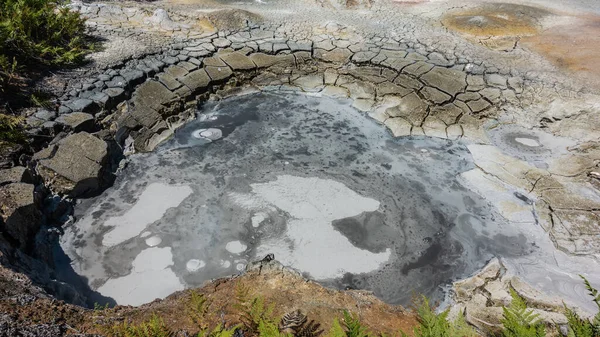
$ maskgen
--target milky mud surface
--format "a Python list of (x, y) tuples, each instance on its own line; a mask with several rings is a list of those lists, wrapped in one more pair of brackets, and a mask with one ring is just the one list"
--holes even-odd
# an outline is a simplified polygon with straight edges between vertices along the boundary
[(66, 230), (61, 242), (75, 272), (86, 278), (93, 289), (121, 304), (140, 305), (184, 288), (198, 286), (207, 280), (237, 273), (249, 262), (273, 253), (277, 260), (324, 284), (338, 288), (369, 289), (388, 303), (407, 304), (416, 292), (440, 299), (451, 282), (474, 273), (494, 256), (515, 259), (534, 255), (540, 249), (523, 234), (524, 228), (508, 223), (485, 199), (460, 184), (458, 176), (474, 168), (470, 152), (462, 142), (425, 137), (394, 138), (388, 131), (350, 106), (349, 101), (287, 93), (263, 92), (206, 104), (200, 111), (197, 119), (177, 131), (174, 137), (151, 153), (133, 155), (113, 186), (97, 198), (83, 201), (76, 209), (77, 222)]

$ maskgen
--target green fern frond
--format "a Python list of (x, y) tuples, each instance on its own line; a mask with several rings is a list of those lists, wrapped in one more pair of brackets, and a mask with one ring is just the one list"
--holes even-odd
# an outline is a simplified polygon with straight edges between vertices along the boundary
[(212, 330), (207, 329), (203, 329), (199, 332), (197, 336), (200, 337), (233, 337), (235, 333), (240, 327), (241, 326), (237, 325), (228, 329), (225, 329), (223, 325), (219, 325)]
[(449, 337), (477, 337), (478, 335), (474, 328), (468, 324), (463, 313), (464, 312), (460, 312), (456, 318), (450, 325), (450, 330)]
[(510, 292), (512, 299), (509, 307), (503, 307), (503, 317), (502, 321), (503, 327), (502, 333), (504, 337), (542, 337), (546, 336), (544, 324), (537, 319), (539, 315), (535, 314), (532, 310), (528, 310), (525, 300), (519, 296), (515, 290), (511, 288)]
[(274, 337), (293, 336), (290, 334), (281, 334), (276, 323), (268, 320), (263, 320), (261, 319), (258, 324), (258, 329), (257, 327), (259, 337)]
[(592, 324), (588, 321), (582, 318), (573, 310), (565, 306), (565, 315), (567, 319), (569, 331), (568, 332), (568, 337), (595, 337)]
[(203, 324), (203, 319), (208, 309), (209, 302), (207, 298), (202, 294), (196, 291), (192, 291), (188, 302), (186, 306), (186, 310), (189, 316), (193, 323), (197, 325), (202, 329), (207, 328)]
[(263, 297), (256, 297), (251, 301), (247, 301), (239, 303), (239, 308), (241, 312), (240, 321), (243, 323), (247, 330), (253, 333), (258, 332), (260, 322), (265, 322), (277, 326), (273, 317), (274, 304), (266, 305)]
[(367, 328), (362, 325), (357, 315), (352, 314), (345, 310), (343, 314), (344, 318), (344, 325), (346, 329), (346, 337), (370, 337), (371, 335)]
[(338, 319), (336, 318), (335, 318), (331, 327), (331, 328), (325, 337), (346, 337), (346, 333), (340, 324)]
[(583, 280), (587, 290), (588, 290), (589, 294), (593, 297), (593, 300), (596, 304), (599, 310), (600, 310), (600, 292), (592, 286), (590, 282), (582, 275), (579, 275)]
[(162, 319), (155, 315), (153, 315), (151, 319), (140, 324), (134, 325), (124, 322), (113, 326), (106, 331), (106, 335), (117, 337), (170, 337), (174, 336), (173, 332), (167, 327)]

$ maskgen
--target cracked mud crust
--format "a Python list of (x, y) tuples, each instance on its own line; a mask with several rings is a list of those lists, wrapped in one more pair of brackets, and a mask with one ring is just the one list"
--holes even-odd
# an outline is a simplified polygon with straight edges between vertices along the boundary
[[(40, 260), (53, 261), (48, 243), (55, 243), (59, 234), (48, 226), (76, 226), (69, 199), (52, 198), (52, 193), (70, 197), (97, 195), (112, 184), (115, 171), (123, 169), (128, 160), (118, 162), (122, 155), (152, 151), (194, 117), (196, 107), (207, 100), (216, 101), (243, 92), (268, 90), (349, 99), (353, 107), (385, 128), (395, 137), (428, 136), (464, 143), (472, 156), (473, 168), (459, 174), (458, 181), (493, 205), (502, 219), (522, 229), (525, 237), (544, 255), (501, 260), (497, 281), (475, 286), (472, 293), (454, 299), (467, 309), (487, 307), (490, 315), (496, 314), (508, 287), (516, 282), (528, 283), (548, 295), (562, 297), (586, 311), (587, 297), (572, 276), (583, 272), (596, 286), (600, 280), (600, 101), (597, 62), (600, 52), (580, 31), (593, 40), (600, 30), (597, 5), (582, 1), (514, 4), (446, 1), (237, 1), (204, 1), (188, 0), (145, 3), (113, 2), (71, 3), (71, 7), (87, 17), (90, 33), (102, 39), (104, 50), (90, 55), (90, 65), (75, 72), (58, 74), (43, 81), (65, 83), (64, 90), (56, 89), (59, 103), (56, 110), (37, 109), (26, 119), (30, 134), (54, 140), (31, 156), (26, 175), (2, 170), (2, 196), (25, 190), (28, 195), (2, 204), (2, 224), (8, 237), (6, 247), (18, 245), (36, 258), (21, 264), (10, 258), (2, 263), (24, 273), (53, 294), (76, 303), (90, 305), (98, 284), (62, 287), (70, 282), (54, 281), (52, 271), (35, 264)], [(40, 213), (43, 198), (55, 201), (37, 238), (23, 213), (30, 208)], [(472, 316), (471, 323), (481, 321), (485, 319)], [(549, 314), (547, 321), (561, 321)]]

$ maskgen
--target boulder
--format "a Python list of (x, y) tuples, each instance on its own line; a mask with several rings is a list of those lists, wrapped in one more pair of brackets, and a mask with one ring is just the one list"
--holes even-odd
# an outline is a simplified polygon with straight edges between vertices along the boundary
[(0, 229), (18, 242), (21, 248), (25, 248), (38, 231), (43, 219), (39, 207), (41, 198), (36, 194), (34, 185), (19, 182), (10, 184), (0, 187)]
[(56, 193), (75, 197), (92, 195), (100, 190), (102, 186), (105, 167), (108, 156), (107, 143), (85, 132), (69, 135), (57, 143), (35, 154), (33, 158), (37, 163), (36, 170), (46, 184)]

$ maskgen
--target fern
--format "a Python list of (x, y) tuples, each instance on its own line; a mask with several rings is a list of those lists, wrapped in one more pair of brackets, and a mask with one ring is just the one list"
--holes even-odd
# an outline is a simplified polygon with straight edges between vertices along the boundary
[(417, 319), (419, 326), (414, 329), (414, 335), (418, 337), (439, 337), (450, 336), (450, 323), (446, 320), (450, 310), (446, 310), (439, 314), (435, 314), (434, 308), (430, 305), (429, 301), (424, 295), (420, 299), (416, 300), (414, 304), (418, 315)]
[(255, 297), (251, 299), (249, 288), (241, 283), (239, 283), (236, 288), (236, 301), (235, 308), (241, 311), (240, 320), (248, 331), (252, 333), (256, 333), (259, 332), (259, 326), (263, 321), (263, 324), (274, 325), (277, 329), (277, 325), (274, 320), (273, 316), (274, 304), (266, 305), (263, 297)]
[(250, 332), (257, 332), (261, 322), (266, 323), (273, 325), (277, 328), (277, 326), (273, 318), (273, 313), (274, 305), (265, 305), (265, 300), (261, 297), (255, 297), (246, 307), (242, 312), (240, 319), (241, 321)]
[(477, 337), (478, 335), (474, 328), (466, 322), (464, 314), (460, 311), (455, 320), (451, 324), (450, 332), (449, 337)]
[(370, 337), (371, 334), (366, 327), (362, 325), (357, 315), (351, 314), (345, 310), (343, 314), (344, 316), (344, 325), (346, 329), (346, 337)]
[(22, 130), (21, 126), (24, 120), (22, 117), (14, 116), (10, 115), (0, 114), (0, 145), (3, 143), (20, 143), (24, 142), (26, 138)]
[(243, 307), (252, 300), (251, 296), (250, 295), (250, 288), (244, 284), (240, 282), (236, 285), (235, 292), (235, 298), (236, 302), (235, 307)]
[(211, 330), (207, 329), (203, 329), (199, 332), (197, 336), (200, 337), (233, 337), (238, 329), (239, 329), (239, 325), (237, 325), (231, 328), (227, 329), (222, 325), (220, 325)]
[(209, 303), (205, 296), (195, 291), (192, 291), (190, 299), (186, 307), (188, 314), (193, 322), (193, 323), (197, 325), (202, 329), (206, 328), (202, 323), (203, 318), (207, 311)]
[(565, 314), (568, 320), (568, 324), (569, 328), (568, 337), (600, 337), (600, 292), (591, 285), (591, 284), (584, 276), (580, 275), (589, 293), (592, 297), (592, 301), (598, 306), (598, 312), (590, 321), (579, 316), (576, 312), (565, 305)]
[(511, 304), (507, 307), (503, 307), (503, 317), (502, 322), (503, 326), (502, 335), (505, 337), (540, 337), (545, 336), (545, 326), (538, 319), (538, 315), (534, 314), (532, 310), (528, 310), (524, 299), (519, 296), (514, 289), (511, 288), (510, 291), (512, 299)]
[(136, 325), (131, 325), (126, 322), (114, 326), (106, 333), (110, 336), (119, 337), (170, 337), (174, 336), (173, 332), (164, 324), (164, 321), (154, 314), (149, 321)]
[(277, 325), (273, 321), (260, 319), (258, 323), (257, 329), (259, 337), (272, 337), (293, 336), (290, 334), (284, 334), (280, 333), (280, 332)]
[(333, 322), (332, 326), (328, 333), (325, 337), (346, 337), (346, 333), (345, 331), (340, 324), (338, 319), (336, 317)]
[(593, 297), (593, 301), (597, 306), (600, 311), (600, 291), (599, 291), (593, 287), (590, 283), (584, 276), (580, 275), (579, 275), (582, 279), (583, 280), (587, 290), (588, 290), (590, 295)]
[[(461, 312), (453, 322), (448, 322), (449, 309), (446, 310), (436, 315), (435, 309), (425, 296), (421, 296), (419, 299), (415, 300), (414, 304), (417, 314), (417, 319), (419, 326), (414, 329), (414, 337), (473, 337), (478, 335), (473, 328), (469, 326)], [(407, 335), (401, 331), (400, 333), (402, 337)]]
[(594, 328), (591, 322), (580, 317), (576, 312), (569, 308), (565, 306), (565, 316), (567, 317), (569, 330), (568, 333), (568, 337), (597, 337), (594, 333)]

